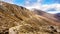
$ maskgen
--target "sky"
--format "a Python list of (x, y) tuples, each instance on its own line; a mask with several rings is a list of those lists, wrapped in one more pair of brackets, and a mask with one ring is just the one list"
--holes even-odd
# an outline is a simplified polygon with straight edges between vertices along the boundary
[(28, 9), (32, 10), (34, 7), (34, 9), (38, 9), (49, 13), (55, 14), (56, 13), (60, 13), (60, 0), (0, 0), (3, 1), (14, 4), (25, 7)]

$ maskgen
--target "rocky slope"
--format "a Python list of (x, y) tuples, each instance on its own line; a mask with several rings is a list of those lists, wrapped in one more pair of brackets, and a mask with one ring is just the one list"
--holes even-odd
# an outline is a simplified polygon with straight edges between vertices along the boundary
[(0, 2), (0, 34), (60, 34), (60, 23), (55, 22), (54, 20), (48, 19), (42, 16), (38, 15), (33, 12), (32, 12), (29, 10), (23, 7), (12, 4), (11, 4), (4, 2)]

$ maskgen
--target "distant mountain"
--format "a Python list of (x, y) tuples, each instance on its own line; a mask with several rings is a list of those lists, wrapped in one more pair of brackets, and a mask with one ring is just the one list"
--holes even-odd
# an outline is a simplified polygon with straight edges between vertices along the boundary
[(60, 22), (60, 13), (57, 13), (57, 15), (56, 13), (54, 17), (58, 19)]
[[(39, 10), (37, 13), (29, 10), (21, 6), (16, 6), (18, 5), (11, 4), (4, 2), (0, 2), (0, 34), (60, 34), (60, 23), (53, 20), (56, 19), (51, 16), (54, 16), (45, 12), (41, 12), (43, 11), (39, 12)], [(36, 10), (35, 9), (35, 11), (36, 11)], [(39, 15), (38, 16), (38, 14), (39, 14)]]
[(53, 20), (57, 22), (60, 22), (60, 13), (56, 14), (51, 14), (41, 10), (35, 9), (34, 8), (34, 13), (47, 18)]

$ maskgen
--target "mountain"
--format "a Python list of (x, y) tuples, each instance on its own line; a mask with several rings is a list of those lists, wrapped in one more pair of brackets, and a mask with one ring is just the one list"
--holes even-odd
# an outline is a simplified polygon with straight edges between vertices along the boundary
[(43, 10), (33, 9), (34, 13), (47, 18), (55, 21), (56, 22), (60, 22), (60, 13), (54, 14), (52, 14), (42, 11)]
[(58, 19), (59, 22), (60, 20), (60, 13), (57, 13), (57, 15), (56, 13), (54, 17)]
[(54, 20), (46, 18), (46, 17), (39, 15), (35, 13), (34, 12), (27, 9), (21, 6), (16, 6), (18, 5), (10, 4), (5, 2), (1, 2), (0, 0), (0, 34), (60, 34), (60, 23), (54, 21)]

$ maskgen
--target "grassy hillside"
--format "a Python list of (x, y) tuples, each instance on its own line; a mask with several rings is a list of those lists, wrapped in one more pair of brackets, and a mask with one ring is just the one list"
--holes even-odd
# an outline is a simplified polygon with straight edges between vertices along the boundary
[(11, 4), (4, 2), (0, 2), (1, 3), (3, 4), (1, 5), (0, 6), (0, 34), (60, 34), (60, 23), (57, 23), (50, 19), (48, 19), (42, 16), (38, 15), (23, 7), (12, 4)]

